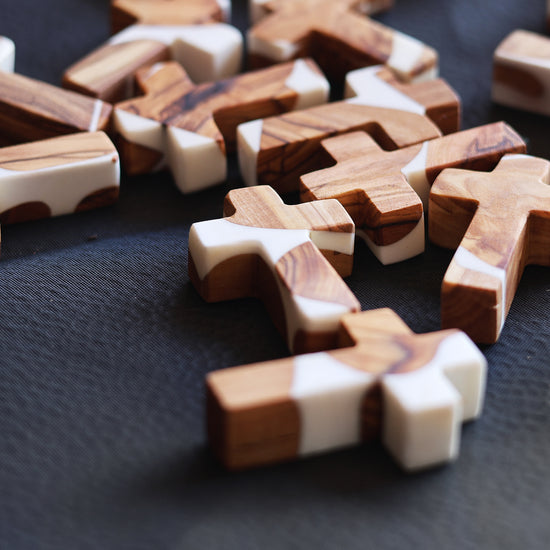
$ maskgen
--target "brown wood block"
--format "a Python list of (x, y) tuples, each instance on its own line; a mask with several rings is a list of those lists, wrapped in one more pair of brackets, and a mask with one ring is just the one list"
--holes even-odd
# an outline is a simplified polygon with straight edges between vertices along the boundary
[(80, 94), (53, 86), (18, 74), (2, 73), (0, 80), (0, 127), (2, 127), (2, 145), (10, 145), (84, 131), (94, 132), (98, 130), (108, 130), (112, 107), (108, 104)]
[(111, 26), (113, 34), (132, 24), (138, 23), (156, 25), (182, 25), (199, 24), (225, 20), (226, 16), (218, 0), (111, 0)]
[[(116, 130), (127, 141), (168, 154), (168, 161), (178, 185), (184, 192), (194, 191), (224, 180), (226, 172), (225, 151), (235, 148), (236, 126), (243, 122), (288, 111), (295, 108), (325, 101), (328, 85), (313, 61), (299, 60), (216, 82), (194, 85), (181, 66), (173, 62), (162, 64), (138, 72), (137, 81), (145, 96), (116, 104), (114, 117)], [(139, 169), (123, 150), (121, 155), (124, 168), (130, 173), (137, 173)]]
[(550, 116), (550, 70), (549, 66), (550, 54), (550, 39), (545, 36), (522, 30), (516, 30), (506, 37), (499, 45), (494, 53), (492, 99), (496, 102), (507, 106), (539, 113)]
[(354, 221), (358, 231), (378, 258), (385, 264), (404, 260), (424, 251), (423, 208), (427, 208), (430, 186), (440, 172), (446, 168), (455, 167), (489, 171), (494, 168), (502, 156), (509, 153), (524, 153), (525, 144), (512, 128), (504, 123), (500, 122), (449, 135), (420, 144), (393, 151), (383, 151), (368, 134), (362, 132), (343, 135), (323, 141), (322, 145), (336, 162), (336, 166), (301, 176), (301, 200), (308, 201), (335, 198), (343, 205)]
[(63, 215), (113, 204), (118, 199), (120, 169), (118, 153), (109, 138), (102, 132), (83, 132), (77, 134), (48, 139), (0, 149), (0, 220), (4, 223), (14, 223), (34, 220), (45, 217)]
[(359, 12), (357, 0), (305, 0), (298, 2), (291, 0), (274, 0), (265, 5), (269, 14), (252, 27), (248, 34), (249, 62), (254, 66), (306, 56), (313, 56), (330, 78), (341, 78), (350, 70), (366, 66), (386, 63), (404, 80), (410, 80), (419, 76), (436, 73), (437, 67), (437, 54), (433, 49), (405, 35), (369, 19)]
[(510, 155), (503, 158), (491, 173), (483, 173), (452, 169), (444, 170), (433, 185), (430, 198), (429, 237), (435, 244), (448, 247), (459, 246), (444, 278), (441, 293), (441, 313), (443, 327), (460, 327), (476, 341), (482, 343), (495, 343), (499, 337), (524, 268), (526, 264), (550, 265), (550, 163), (543, 159), (521, 155)]
[(112, 103), (121, 101), (133, 95), (135, 73), (141, 68), (149, 66), (161, 61), (166, 61), (170, 59), (170, 52), (167, 45), (151, 40), (138, 40), (119, 44), (106, 44), (93, 52), (80, 61), (73, 65), (63, 74), (63, 87)]
[[(233, 470), (267, 464), (358, 443), (381, 435), (385, 444), (402, 466), (408, 469), (422, 467), (453, 458), (457, 451), (458, 426), (463, 420), (475, 418), (480, 412), (483, 396), (486, 362), (473, 343), (461, 332), (454, 330), (416, 336), (393, 311), (385, 309), (342, 316), (337, 350), (216, 371), (207, 376), (209, 438), (212, 447), (225, 466)], [(452, 379), (461, 381), (451, 388)]]
[[(360, 310), (360, 305), (342, 279), (336, 268), (349, 275), (353, 250), (354, 227), (352, 221), (337, 201), (327, 201), (291, 206), (286, 206), (270, 187), (255, 187), (230, 191), (226, 198), (224, 209), (224, 219), (198, 223), (192, 226), (189, 243), (189, 272), (191, 281), (204, 299), (210, 302), (251, 296), (261, 298), (279, 330), (286, 339), (290, 348), (301, 352), (328, 349), (333, 345), (339, 318), (343, 313)], [(334, 268), (328, 261), (334, 260)], [(347, 255), (347, 262), (341, 259)]]
[(425, 116), (419, 114), (391, 109), (366, 106), (349, 100), (314, 107), (240, 125), (238, 132), (239, 158), (242, 175), (248, 185), (263, 184), (272, 185), (280, 194), (298, 190), (300, 176), (327, 166), (324, 160), (321, 142), (329, 137), (360, 130), (368, 133), (385, 149), (401, 148), (439, 137), (441, 133), (434, 123)]
[(443, 134), (453, 133), (460, 130), (461, 112), (461, 104), (460, 99), (455, 91), (445, 80), (440, 78), (417, 82), (402, 82), (391, 69), (381, 66), (358, 69), (347, 74), (345, 94), (347, 98), (359, 96), (363, 104), (375, 106), (392, 105), (398, 109), (421, 113), (426, 115), (439, 127)]

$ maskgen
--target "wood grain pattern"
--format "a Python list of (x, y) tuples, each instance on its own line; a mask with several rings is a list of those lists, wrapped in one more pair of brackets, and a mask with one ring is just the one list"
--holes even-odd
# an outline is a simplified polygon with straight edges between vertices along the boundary
[[(461, 101), (454, 89), (442, 77), (418, 82), (402, 82), (391, 69), (383, 66), (372, 67), (359, 69), (347, 74), (345, 94), (347, 98), (361, 96), (363, 104), (371, 104), (376, 107), (378, 103), (387, 102), (392, 95), (391, 91), (397, 92), (395, 108), (403, 109), (403, 105), (399, 104), (397, 94), (401, 94), (423, 108), (423, 113), (437, 125), (443, 134), (450, 134), (460, 130), (461, 113)], [(391, 89), (388, 95), (388, 85)]]
[[(115, 105), (115, 123), (117, 130), (127, 142), (133, 142), (141, 146), (142, 132), (132, 133), (132, 129), (124, 126), (120, 119), (120, 112), (139, 116), (141, 121), (153, 121), (166, 128), (185, 130), (187, 136), (191, 133), (216, 143), (219, 157), (235, 147), (236, 128), (240, 123), (288, 111), (296, 107), (302, 99), (301, 91), (293, 87), (292, 77), (298, 67), (300, 73), (308, 77), (309, 86), (318, 79), (321, 83), (325, 80), (313, 62), (300, 60), (216, 82), (194, 85), (181, 66), (173, 62), (159, 65), (137, 72), (138, 83), (145, 96)], [(132, 164), (132, 156), (126, 149), (122, 156), (123, 165), (130, 174), (139, 173), (139, 168)], [(317, 102), (324, 99), (324, 95), (315, 93), (313, 100)], [(200, 177), (198, 168), (189, 178)], [(163, 141), (159, 140), (159, 148), (163, 148)], [(169, 162), (177, 162), (174, 157)]]
[(250, 64), (257, 66), (307, 56), (313, 56), (330, 78), (341, 78), (351, 70), (366, 66), (386, 63), (406, 81), (437, 70), (437, 54), (432, 48), (367, 18), (357, 8), (359, 3), (355, 0), (303, 0), (299, 2), (292, 0), (273, 0), (265, 6), (270, 13), (251, 28), (248, 34)]
[[(242, 173), (248, 185), (261, 184), (269, 184), (281, 193), (299, 190), (299, 176), (328, 166), (320, 143), (329, 137), (360, 130), (368, 133), (386, 150), (401, 148), (439, 137), (441, 133), (434, 123), (424, 116), (414, 113), (360, 105), (350, 100), (323, 105), (264, 119), (239, 126), (239, 159)], [(249, 128), (254, 129), (259, 131), (249, 132)]]
[[(393, 151), (383, 151), (367, 133), (352, 133), (323, 141), (322, 145), (336, 162), (336, 166), (301, 176), (301, 198), (303, 202), (332, 198), (336, 199), (344, 206), (371, 247), (386, 247), (399, 242), (415, 230), (423, 215), (423, 205), (427, 208), (430, 187), (439, 173), (446, 168), (456, 167), (488, 171), (494, 168), (502, 156), (508, 153), (523, 153), (526, 149), (524, 142), (510, 126), (500, 122), (449, 135), (420, 144)], [(400, 261), (422, 252), (424, 247), (424, 231), (419, 234), (419, 247), (404, 246), (402, 252), (394, 254), (392, 261)], [(379, 248), (375, 253), (384, 263), (388, 263)]]
[[(209, 439), (212, 447), (223, 464), (230, 469), (240, 469), (293, 459), (305, 453), (329, 450), (335, 446), (356, 443), (382, 433), (385, 443), (404, 468), (419, 467), (415, 460), (425, 460), (423, 467), (440, 459), (450, 459), (448, 447), (440, 456), (441, 449), (430, 455), (420, 453), (414, 456), (414, 426), (418, 416), (433, 416), (439, 428), (424, 424), (423, 445), (437, 447), (434, 441), (445, 436), (440, 428), (445, 422), (444, 397), (431, 412), (410, 409), (395, 422), (391, 392), (386, 385), (387, 380), (424, 370), (443, 372), (452, 365), (462, 371), (472, 386), (463, 395), (465, 409), (464, 416), (455, 418), (451, 424), (479, 415), (482, 400), (485, 362), (478, 350), (462, 333), (454, 330), (416, 336), (393, 311), (385, 309), (342, 316), (339, 334), (339, 349), (325, 353), (279, 360), (216, 371), (207, 376)], [(345, 418), (337, 408), (338, 399), (353, 400), (355, 404)], [(322, 424), (311, 423), (310, 415), (315, 412), (322, 418), (326, 411), (333, 411), (333, 418), (327, 417), (326, 433)], [(346, 430), (346, 422), (356, 424), (349, 441), (339, 439), (338, 429)], [(456, 357), (442, 356), (441, 350), (450, 344), (462, 346)], [(409, 392), (422, 391), (427, 402), (435, 389), (427, 384), (414, 391), (413, 382)], [(404, 446), (409, 447), (404, 454), (399, 447), (401, 438), (407, 441)], [(352, 385), (357, 385), (356, 393), (348, 393)], [(315, 440), (315, 430), (320, 430), (320, 440)], [(452, 395), (448, 407), (454, 408)], [(285, 445), (278, 446), (278, 441), (286, 441)]]
[(111, 103), (119, 102), (133, 95), (135, 73), (140, 69), (171, 58), (168, 46), (153, 40), (138, 40), (119, 44), (111, 44), (107, 43), (67, 69), (63, 76), (63, 86), (83, 94), (98, 98)]
[(443, 327), (460, 327), (479, 343), (494, 343), (498, 339), (524, 268), (527, 264), (550, 265), (550, 163), (545, 160), (521, 155), (504, 157), (493, 171), (487, 174), (460, 170), (445, 170), (436, 180), (430, 196), (429, 236), (435, 244), (449, 248), (459, 247), (443, 279), (441, 295), (441, 313)]
[(120, 170), (118, 154), (113, 144), (103, 132), (68, 135), (0, 149), (0, 220), (5, 224), (35, 220), (41, 218), (79, 212), (112, 204), (118, 199)]
[(113, 34), (132, 24), (139, 23), (155, 25), (177, 25), (200, 24), (219, 21), (224, 21), (226, 17), (220, 3), (216, 0), (111, 0), (111, 26)]
[(507, 106), (550, 115), (550, 70), (549, 66), (550, 54), (550, 38), (532, 32), (517, 30), (508, 35), (499, 45), (494, 53), (492, 97), (494, 101)]
[[(358, 311), (361, 306), (340, 277), (351, 274), (354, 226), (342, 207), (335, 201), (324, 201), (306, 205), (286, 206), (272, 189), (264, 186), (231, 191), (226, 198), (224, 210), (225, 219), (195, 224), (191, 229), (189, 247), (189, 273), (191, 281), (205, 300), (211, 302), (253, 296), (263, 300), (278, 329), (286, 338), (290, 348), (299, 352), (327, 349), (335, 345), (339, 311)], [(334, 267), (328, 262), (334, 260)]]
[(0, 82), (0, 125), (2, 129), (0, 140), (0, 145), (8, 145), (48, 138), (80, 131), (108, 130), (112, 108), (109, 104), (17, 74), (3, 73)]

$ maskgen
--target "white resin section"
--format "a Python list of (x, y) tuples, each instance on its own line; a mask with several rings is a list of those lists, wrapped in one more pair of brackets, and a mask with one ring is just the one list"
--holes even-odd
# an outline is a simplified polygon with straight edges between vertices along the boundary
[(500, 305), (501, 309), (500, 322), (498, 333), (499, 335), (503, 327), (506, 316), (506, 295), (507, 291), (506, 284), (506, 273), (504, 269), (492, 265), (479, 258), (471, 252), (462, 246), (460, 246), (454, 254), (453, 261), (461, 267), (465, 269), (481, 273), (497, 279), (500, 283), (502, 296)]
[(429, 142), (424, 142), (420, 151), (401, 171), (403, 175), (407, 178), (408, 183), (419, 196), (423, 204), (424, 211), (428, 211), (429, 195), (431, 187), (427, 178), (426, 170), (428, 149), (429, 149)]
[[(184, 193), (195, 192), (220, 183), (226, 179), (227, 169), (226, 156), (214, 139), (171, 126), (165, 127), (159, 122), (119, 109), (115, 109), (113, 118), (116, 131), (130, 142), (165, 154), (177, 187)], [(159, 167), (163, 165), (162, 160)]]
[(257, 185), (257, 159), (261, 144), (262, 131), (263, 127), (263, 120), (260, 119), (240, 124), (237, 128), (237, 136), (238, 158), (241, 175), (246, 186), (253, 186)]
[(15, 56), (15, 45), (13, 41), (9, 38), (0, 36), (0, 71), (9, 72), (14, 72)]
[(119, 133), (128, 141), (163, 153), (165, 148), (164, 137), (164, 129), (162, 123), (119, 109), (115, 109), (113, 117), (115, 129)]
[(482, 407), (486, 378), (487, 364), (485, 358), (469, 338), (462, 332), (450, 336), (441, 343), (433, 360), (424, 367), (411, 373), (386, 375), (382, 380), (385, 408), (384, 414), (383, 439), (385, 445), (401, 466), (408, 470), (424, 468), (455, 459), (459, 451), (460, 435), (460, 426), (463, 421), (473, 419), (479, 415)]
[(98, 125), (101, 114), (104, 104), (104, 102), (100, 100), (96, 100), (94, 106), (92, 113), (88, 130), (90, 132), (94, 132), (98, 130)]
[(248, 32), (247, 39), (248, 49), (249, 53), (265, 57), (275, 62), (283, 62), (292, 59), (298, 53), (298, 46), (288, 41), (280, 39), (270, 41), (264, 40), (256, 36), (252, 32)]
[(119, 44), (139, 40), (154, 40), (162, 43), (170, 47), (173, 59), (180, 63), (186, 70), (192, 80), (197, 83), (222, 79), (236, 74), (240, 72), (243, 46), (243, 39), (241, 33), (233, 26), (222, 23), (208, 25), (185, 25), (181, 26), (145, 25), (137, 24), (124, 29), (110, 39), (109, 44)]
[(167, 140), (167, 154), (168, 162), (176, 184), (183, 193), (195, 192), (217, 184), (225, 180), (227, 173), (227, 164), (225, 154), (215, 140), (198, 134), (174, 127), (169, 126), (166, 130)]
[[(425, 45), (416, 39), (400, 32), (394, 31), (393, 37), (392, 52), (387, 62), (387, 66), (394, 70), (403, 80), (410, 80), (411, 76), (411, 72), (420, 60), (422, 56)], [(432, 68), (415, 77), (415, 81), (431, 79), (437, 77), (437, 68)]]
[(375, 66), (351, 71), (346, 77), (345, 98), (357, 98), (352, 102), (375, 107), (394, 109), (425, 115), (425, 107), (398, 90), (382, 79), (377, 76), (382, 66)]
[(300, 329), (306, 332), (337, 332), (339, 327), (339, 323), (342, 316), (353, 311), (348, 306), (338, 303), (312, 299), (297, 295), (292, 293), (278, 281), (278, 285), (283, 304), (287, 328), (287, 340), (291, 353), (295, 353), (294, 346), (294, 340), (297, 333)]
[(513, 56), (509, 54), (501, 57), (495, 54), (495, 61), (501, 61), (512, 69), (518, 68), (531, 74), (540, 82), (543, 88), (543, 93), (539, 95), (535, 96), (523, 92), (515, 88), (494, 80), (492, 86), (492, 99), (497, 103), (511, 107), (530, 111), (546, 115), (550, 115), (550, 59), (546, 60), (541, 58), (532, 58), (521, 56)]
[(42, 202), (48, 205), (52, 216), (58, 216), (73, 213), (80, 202), (89, 195), (104, 188), (119, 186), (120, 178), (120, 166), (118, 155), (113, 152), (94, 159), (29, 171), (14, 171), (0, 168), (0, 213), (22, 204), (30, 202)]
[(423, 253), (425, 249), (425, 232), (424, 215), (420, 220), (413, 230), (400, 240), (392, 244), (383, 246), (375, 244), (364, 231), (357, 229), (356, 233), (358, 237), (362, 238), (373, 253), (383, 265), (388, 265), (409, 259)]
[(368, 388), (374, 381), (373, 375), (351, 367), (336, 360), (326, 353), (317, 353), (295, 357), (294, 362), (294, 375), (290, 393), (300, 410), (300, 433), (299, 454), (304, 455), (356, 444), (360, 442), (361, 428), (360, 412), (362, 400)]
[(322, 75), (312, 70), (305, 61), (300, 59), (295, 61), (293, 69), (291, 74), (285, 82), (285, 86), (293, 90), (298, 94), (298, 98), (294, 108), (296, 110), (303, 109), (324, 103), (328, 101), (330, 86), (326, 78)]
[[(318, 247), (350, 255), (350, 243), (353, 251), (353, 233), (310, 231), (306, 229), (291, 230), (287, 229), (273, 229), (252, 227), (236, 224), (222, 218), (221, 219), (199, 222), (192, 225), (189, 237), (189, 250), (192, 256), (200, 279), (204, 279), (209, 272), (218, 264), (232, 257), (242, 254), (259, 254), (269, 266), (273, 266), (285, 254), (291, 250), (311, 240), (315, 242)], [(324, 233), (328, 236), (325, 242)]]

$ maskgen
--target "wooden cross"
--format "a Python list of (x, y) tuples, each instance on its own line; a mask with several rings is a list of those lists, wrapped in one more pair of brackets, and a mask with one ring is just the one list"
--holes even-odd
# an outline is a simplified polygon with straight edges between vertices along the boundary
[(6, 37), (0, 36), (0, 71), (9, 72), (13, 72), (14, 68), (15, 58), (15, 46), (12, 40)]
[(521, 155), (504, 156), (491, 174), (450, 169), (443, 172), (436, 180), (430, 194), (429, 236), (431, 241), (440, 246), (458, 248), (444, 277), (441, 293), (441, 314), (443, 327), (458, 327), (468, 333), (474, 341), (482, 343), (495, 343), (502, 329), (525, 265), (530, 264), (550, 266), (550, 164), (547, 160)]
[[(360, 0), (355, 8), (365, 15), (371, 15), (388, 9), (393, 6), (393, 0)], [(266, 16), (269, 15), (270, 11), (269, 6), (272, 0), (249, 0), (250, 12), (250, 19), (253, 24), (257, 23)]]
[(261, 298), (279, 330), (286, 338), (289, 348), (297, 353), (329, 349), (335, 346), (339, 319), (344, 313), (360, 310), (360, 305), (341, 277), (351, 274), (354, 242), (354, 224), (338, 201), (327, 201), (291, 206), (285, 205), (273, 189), (265, 186), (230, 191), (225, 200), (223, 219), (195, 223), (191, 228), (189, 238), (189, 275), (196, 289), (207, 302), (214, 302), (251, 296)]
[(106, 43), (69, 68), (65, 73), (63, 79), (64, 87), (110, 102), (121, 101), (135, 95), (133, 91), (135, 74), (141, 68), (172, 59), (183, 65), (190, 78), (196, 83), (217, 80), (237, 74), (240, 70), (242, 51), (242, 36), (238, 30), (226, 24), (219, 23), (210, 25), (182, 26), (134, 25), (125, 29), (113, 37)]
[(267, 184), (273, 186), (280, 194), (298, 190), (300, 176), (328, 165), (324, 160), (321, 142), (330, 137), (359, 130), (371, 134), (384, 149), (401, 148), (439, 137), (441, 133), (432, 121), (422, 114), (391, 108), (374, 107), (363, 103), (359, 96), (348, 100), (327, 104), (241, 124), (238, 128), (238, 151), (241, 174), (247, 185)]
[(376, 257), (385, 265), (405, 260), (423, 252), (425, 243), (424, 226), (424, 211), (427, 207), (430, 188), (438, 174), (446, 168), (473, 168), (487, 171), (493, 169), (505, 153), (523, 153), (526, 149), (524, 142), (509, 125), (500, 122), (449, 135), (409, 147), (388, 152), (381, 149), (369, 135), (363, 132), (347, 134), (323, 141), (322, 146), (338, 164), (332, 167), (305, 175), (301, 177), (301, 198), (303, 202), (333, 198), (339, 200), (355, 222), (357, 234), (363, 238)]
[(0, 149), (0, 220), (2, 224), (14, 223), (79, 212), (112, 204), (117, 200), (119, 192), (120, 166), (118, 154), (113, 144), (103, 132), (71, 134), (70, 135), (13, 146)]
[(194, 85), (181, 66), (173, 62), (157, 65), (137, 73), (138, 82), (146, 96), (116, 104), (114, 114), (115, 129), (121, 135), (118, 143), (124, 168), (131, 174), (144, 173), (155, 169), (166, 153), (176, 183), (183, 192), (192, 192), (226, 180), (226, 148), (234, 148), (236, 127), (242, 122), (325, 102), (328, 94), (328, 83), (315, 64), (307, 59), (295, 61), (216, 82)]
[(550, 115), (550, 38), (523, 30), (516, 30), (507, 37), (497, 48), (494, 55), (492, 98), (495, 102), (511, 107), (532, 111), (546, 115)]
[(137, 23), (152, 25), (185, 25), (210, 23), (228, 20), (230, 5), (230, 0), (111, 0), (111, 25), (113, 34), (118, 32), (124, 28)]
[(80, 131), (93, 132), (108, 129), (112, 108), (108, 103), (66, 90), (14, 73), (2, 73), (0, 80), (0, 145), (8, 145), (48, 138)]
[(433, 121), (444, 134), (454, 133), (460, 129), (461, 110), (461, 100), (451, 86), (444, 80), (440, 78), (418, 82), (403, 82), (398, 79), (393, 71), (383, 66), (373, 66), (352, 71), (346, 75), (345, 97), (350, 98), (360, 96), (362, 104), (380, 107), (393, 108), (425, 115)]
[(464, 333), (454, 330), (415, 335), (392, 310), (384, 309), (342, 316), (339, 344), (342, 349), (216, 371), (207, 376), (207, 410), (209, 438), (212, 447), (227, 469), (240, 469), (282, 461), (352, 445), (381, 435), (385, 446), (402, 467), (409, 470), (426, 467), (457, 458), (461, 423), (476, 418), (481, 412), (486, 374), (486, 360)]
[(250, 29), (247, 39), (251, 66), (258, 66), (305, 56), (313, 56), (329, 77), (341, 78), (349, 71), (369, 65), (386, 64), (404, 80), (433, 77), (437, 71), (437, 52), (417, 40), (369, 19), (357, 10), (358, 0), (273, 0), (266, 5), (271, 13)]

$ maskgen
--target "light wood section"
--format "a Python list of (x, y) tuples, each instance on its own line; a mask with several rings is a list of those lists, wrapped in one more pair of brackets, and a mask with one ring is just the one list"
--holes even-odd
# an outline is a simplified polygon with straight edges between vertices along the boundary
[[(370, 93), (373, 88), (383, 94), (385, 89), (372, 85), (372, 81), (376, 79), (386, 84), (398, 93), (402, 94), (423, 108), (424, 112), (440, 129), (443, 134), (450, 134), (460, 130), (461, 118), (461, 101), (454, 89), (443, 78), (438, 78), (417, 82), (404, 82), (399, 79), (392, 70), (386, 67), (373, 67), (350, 72), (346, 77), (346, 97), (359, 96), (363, 98), (363, 103), (368, 104), (372, 98), (375, 107), (376, 100), (388, 100), (384, 97), (378, 98), (376, 92)], [(401, 108), (397, 103), (394, 108)]]
[(343, 205), (354, 221), (358, 230), (362, 230), (375, 245), (386, 246), (398, 242), (413, 230), (421, 219), (423, 212), (421, 197), (427, 202), (429, 188), (439, 173), (446, 168), (459, 167), (488, 171), (494, 168), (502, 156), (508, 153), (525, 153), (525, 144), (511, 127), (501, 122), (480, 127), (431, 140), (424, 145), (417, 145), (393, 151), (383, 151), (367, 133), (352, 133), (323, 141), (323, 146), (336, 162), (336, 166), (301, 176), (301, 200), (308, 201), (335, 198)]
[[(426, 424), (422, 439), (426, 447), (437, 447), (437, 439), (446, 436), (439, 430), (445, 423), (446, 410), (458, 406), (451, 396), (451, 404), (444, 405), (445, 399), (439, 393), (436, 408), (426, 411), (408, 409), (396, 426), (385, 415), (394, 415), (393, 403), (382, 398), (382, 389), (387, 379), (424, 370), (431, 372), (454, 367), (463, 368), (467, 389), (463, 388), (466, 409), (463, 416), (455, 417), (451, 423), (460, 423), (465, 418), (473, 418), (479, 414), (483, 395), (485, 361), (473, 344), (459, 331), (453, 330), (417, 335), (390, 309), (382, 309), (342, 316), (340, 325), (338, 349), (325, 353), (266, 362), (212, 372), (207, 377), (207, 413), (210, 444), (220, 460), (228, 469), (242, 469), (296, 458), (304, 452), (304, 441), (316, 440), (313, 431), (320, 430), (320, 440), (339, 436), (333, 432), (332, 420), (327, 422), (327, 426), (311, 424), (308, 415), (331, 410), (336, 418), (341, 412), (332, 408), (339, 399), (340, 390), (347, 396), (353, 375), (359, 388), (359, 394), (349, 394), (349, 399), (358, 399), (356, 409), (352, 408), (350, 417), (343, 421), (358, 423), (358, 430), (352, 441), (340, 443), (349, 444), (381, 436), (385, 423), (384, 441), (405, 468), (416, 467), (412, 452), (405, 459), (396, 449), (394, 440), (405, 440), (404, 446), (414, 447), (414, 422), (433, 415), (434, 425)], [(431, 393), (440, 391), (427, 384), (413, 389), (417, 383), (411, 380), (410, 394), (421, 390), (427, 402)], [(453, 358), (437, 352), (453, 341), (459, 345)], [(444, 453), (456, 452), (445, 448)], [(328, 376), (332, 383), (323, 379)]]
[(113, 34), (132, 24), (138, 23), (156, 25), (179, 25), (200, 24), (219, 21), (224, 21), (226, 17), (219, 1), (215, 0), (111, 0), (111, 25)]
[(171, 58), (169, 47), (159, 42), (152, 40), (138, 40), (119, 44), (106, 44), (93, 52), (72, 66), (63, 74), (63, 87), (112, 103), (121, 101), (133, 95), (135, 73), (140, 69), (154, 64), (161, 61), (167, 61)]
[(497, 48), (494, 55), (492, 98), (496, 102), (507, 106), (539, 113), (550, 116), (550, 38), (523, 30), (517, 30), (505, 38)]
[(109, 104), (17, 74), (3, 73), (0, 79), (0, 126), (2, 130), (0, 138), (0, 145), (8, 145), (48, 138), (80, 131), (108, 130), (112, 107)]
[(494, 343), (498, 339), (524, 268), (526, 264), (550, 265), (550, 163), (543, 159), (519, 155), (504, 157), (493, 171), (489, 174), (459, 170), (446, 170), (437, 178), (430, 195), (429, 235), (432, 242), (441, 246), (458, 249), (444, 277), (441, 294), (442, 326), (462, 328), (475, 341), (482, 343)]
[(442, 132), (426, 117), (418, 114), (390, 109), (371, 107), (346, 101), (342, 101), (264, 119), (261, 125), (258, 142), (247, 144), (243, 138), (245, 125), (239, 127), (239, 152), (241, 164), (241, 173), (245, 172), (243, 159), (247, 157), (246, 149), (254, 151), (247, 162), (253, 167), (250, 171), (254, 176), (249, 178), (247, 184), (269, 184), (281, 193), (299, 190), (299, 177), (325, 166), (321, 142), (329, 137), (360, 130), (368, 133), (385, 149), (391, 150), (408, 146), (439, 137)]
[(103, 132), (68, 135), (0, 149), (0, 220), (5, 224), (28, 221), (46, 217), (73, 213), (109, 205), (117, 201), (119, 190), (120, 169), (118, 154), (113, 144)]
[(359, 3), (355, 0), (273, 0), (263, 7), (270, 13), (250, 29), (248, 36), (250, 64), (257, 66), (307, 56), (313, 56), (330, 78), (342, 78), (348, 71), (369, 65), (388, 63), (405, 81), (427, 73), (433, 73), (437, 67), (437, 54), (432, 48), (367, 18), (357, 8)]
[[(287, 340), (289, 347), (298, 353), (328, 349), (336, 344), (336, 330), (340, 311), (359, 311), (361, 306), (340, 277), (351, 274), (354, 227), (352, 221), (337, 201), (323, 201), (309, 204), (286, 206), (270, 187), (256, 187), (230, 191), (226, 198), (224, 208), (225, 219), (229, 224), (223, 225), (217, 220), (195, 224), (191, 230), (189, 250), (189, 273), (192, 283), (205, 300), (211, 302), (253, 296), (263, 300), (278, 329)], [(226, 237), (231, 230), (235, 237)]]

